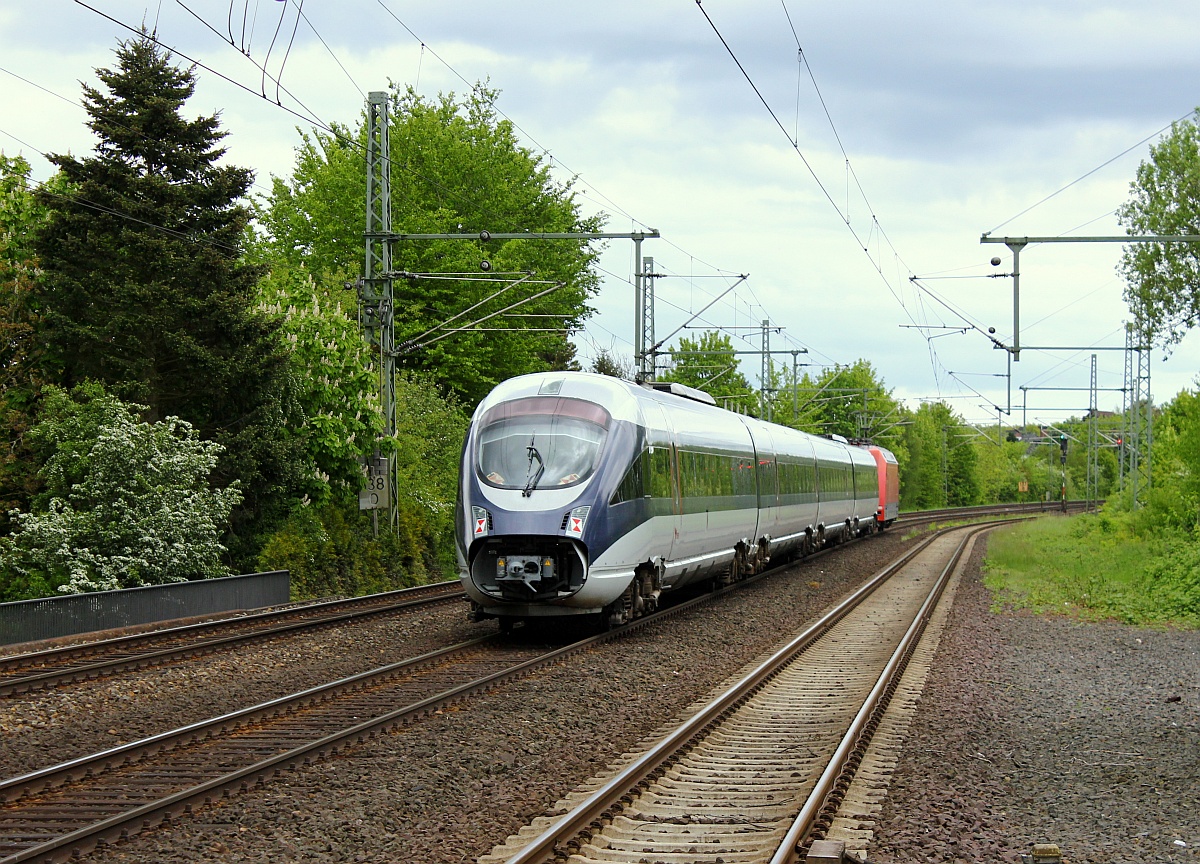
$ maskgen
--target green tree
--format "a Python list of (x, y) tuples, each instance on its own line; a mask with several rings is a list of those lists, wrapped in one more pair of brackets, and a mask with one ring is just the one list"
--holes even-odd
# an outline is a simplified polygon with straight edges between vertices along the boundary
[(30, 187), (30, 164), (21, 157), (9, 158), (0, 153), (0, 441), (5, 442), (0, 452), (0, 536), (10, 531), (10, 510), (28, 510), (30, 496), (40, 488), (40, 477), (26, 437), (35, 413), (42, 379), (39, 371), (40, 341), (36, 338), (37, 318), (30, 304), (30, 294), (37, 272), (37, 265), (31, 242), (32, 235), (46, 218), (46, 208), (38, 202)]
[(365, 341), (358, 324), (352, 294), (314, 279), (309, 272), (279, 263), (260, 284), (260, 311), (278, 321), (290, 350), (290, 362), (305, 420), (304, 443), (314, 491), (311, 497), (319, 501), (342, 492), (355, 496), (362, 483), (361, 456), (379, 447), (391, 453), (391, 446), (380, 441), (385, 425), (378, 396), (379, 376), (373, 352)]
[(629, 381), (634, 380), (635, 375), (632, 360), (607, 349), (600, 348), (589, 371)]
[(713, 396), (718, 405), (741, 413), (758, 413), (759, 403), (758, 394), (740, 370), (738, 360), (730, 336), (714, 331), (705, 331), (698, 340), (684, 337), (679, 340), (678, 347), (669, 349), (668, 369), (656, 377), (660, 380), (674, 382), (701, 390)]
[(1200, 394), (1185, 389), (1160, 410), (1154, 421), (1153, 477), (1151, 487), (1143, 492), (1143, 507), (1136, 513), (1132, 524), (1137, 532), (1144, 535), (1161, 534), (1195, 533), (1200, 527)]
[(200, 440), (189, 424), (173, 417), (150, 424), (137, 419), (144, 406), (124, 404), (94, 383), (77, 386), (72, 393), (48, 386), (40, 420), (29, 434), (41, 460), (46, 487), (32, 512), (17, 514), (14, 534), (0, 542), (0, 571), (5, 577), (5, 599), (17, 599), (12, 595), (42, 596), (52, 590), (70, 594), (229, 575), (221, 560), (225, 548), (218, 542), (231, 510), (242, 497), (236, 486), (213, 491), (207, 483), (221, 446)]
[[(1142, 162), (1132, 183), (1130, 200), (1118, 211), (1119, 219), (1130, 235), (1200, 235), (1200, 130), (1194, 121), (1186, 120), (1172, 125), (1172, 131), (1151, 147), (1150, 160)], [(1141, 328), (1153, 338), (1161, 337), (1167, 346), (1178, 344), (1185, 334), (1200, 321), (1200, 253), (1193, 243), (1138, 243), (1127, 246), (1117, 269), (1126, 281), (1125, 296)]]
[(906, 409), (892, 395), (868, 361), (861, 358), (851, 365), (825, 369), (814, 379), (805, 374), (799, 379), (794, 396), (789, 382), (777, 394), (775, 417), (778, 422), (789, 422), (795, 412), (795, 426), (817, 434), (838, 434), (850, 439), (868, 439), (891, 450), (899, 456), (904, 453), (904, 440), (900, 430), (908, 421)]
[(357, 498), (334, 489), (326, 501), (296, 509), (282, 528), (269, 537), (257, 562), (260, 570), (290, 569), (295, 599), (382, 591), (419, 584), (430, 576), (450, 573), (454, 571), (453, 508), (457, 492), (459, 461), (468, 418), (454, 398), (446, 398), (433, 381), (416, 373), (403, 373), (397, 379), (398, 427), (395, 450), (400, 493), (397, 530), (374, 532), (369, 515), (357, 511)]
[(902, 435), (905, 458), (900, 460), (900, 491), (902, 506), (907, 510), (940, 508), (950, 506), (965, 506), (983, 501), (979, 467), (979, 455), (974, 442), (979, 438), (979, 433), (967, 425), (943, 402), (922, 403), (905, 427)]
[[(393, 269), (416, 275), (395, 282), (397, 343), (418, 337), (489, 296), (520, 275), (534, 270), (535, 278), (563, 286), (515, 311), (552, 318), (497, 317), (484, 326), (512, 329), (511, 333), (470, 329), (399, 356), (405, 368), (433, 373), (444, 385), (473, 405), (498, 382), (521, 373), (558, 368), (575, 368), (574, 351), (564, 332), (534, 332), (533, 327), (578, 327), (592, 311), (587, 301), (600, 285), (592, 268), (598, 252), (586, 241), (517, 239), (470, 242), (459, 240), (397, 242), (393, 251)], [(457, 233), (574, 232), (599, 230), (601, 219), (581, 217), (571, 183), (555, 183), (544, 158), (520, 145), (510, 122), (499, 119), (491, 106), (497, 93), (480, 86), (461, 99), (450, 93), (432, 101), (394, 87), (391, 100), (390, 145), (393, 224), (402, 233)], [(274, 178), (273, 191), (261, 209), (259, 254), (268, 262), (285, 262), (311, 272), (318, 282), (354, 280), (362, 270), (366, 176), (366, 126), (363, 120), (354, 128), (337, 127), (332, 134), (315, 131), (303, 137), (291, 178)], [(455, 325), (465, 325), (550, 286), (522, 283), (485, 302)], [(485, 279), (479, 263), (487, 258), (493, 271)], [(529, 319), (544, 323), (525, 327)]]
[(980, 503), (982, 491), (978, 473), (978, 451), (974, 443), (978, 436), (974, 434), (960, 432), (958, 441), (949, 447), (946, 462), (946, 485), (947, 505), (953, 507), (964, 507)]
[(104, 383), (116, 395), (144, 405), (147, 421), (177, 415), (224, 448), (212, 480), (217, 487), (240, 480), (246, 498), (234, 514), (228, 544), (235, 564), (246, 567), (253, 558), (259, 533), (284, 516), (306, 481), (297, 430), (302, 426), (279, 326), (254, 309), (259, 269), (242, 261), (243, 239), (250, 213), (241, 202), (253, 178), (250, 170), (218, 164), (225, 150), (216, 116), (186, 120), (180, 113), (196, 87), (193, 70), (178, 68), (145, 36), (119, 44), (116, 68), (96, 70), (108, 93), (84, 86), (84, 103), (99, 143), (92, 157), (52, 156), (71, 192), (71, 197), (40, 196), (52, 215), (33, 245), (43, 271), (32, 293), (48, 377), (68, 387), (91, 378)]

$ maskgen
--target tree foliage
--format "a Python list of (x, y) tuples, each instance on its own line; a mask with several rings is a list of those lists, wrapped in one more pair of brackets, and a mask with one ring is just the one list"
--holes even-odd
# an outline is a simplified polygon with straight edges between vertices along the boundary
[(378, 396), (379, 378), (372, 351), (364, 340), (356, 318), (352, 296), (340, 288), (316, 281), (308, 272), (279, 263), (260, 284), (259, 310), (279, 322), (290, 353), (290, 363), (305, 421), (304, 443), (310, 472), (310, 498), (320, 501), (339, 493), (356, 495), (362, 480), (361, 456), (380, 446), (384, 425)]
[(900, 459), (900, 493), (902, 507), (906, 510), (933, 509), (945, 507), (968, 506), (986, 501), (981, 462), (988, 463), (981, 455), (997, 445), (993, 439), (968, 425), (945, 402), (922, 403), (916, 412), (912, 412), (902, 432), (904, 458)]
[(632, 360), (608, 349), (600, 348), (597, 353), (589, 370), (594, 373), (605, 375), (629, 381), (633, 381), (635, 377), (634, 366)]
[(229, 575), (220, 558), (226, 549), (218, 542), (232, 509), (242, 497), (236, 486), (215, 490), (207, 483), (222, 447), (202, 440), (188, 423), (172, 417), (151, 424), (138, 420), (145, 406), (125, 404), (91, 382), (68, 392), (48, 386), (40, 420), (29, 435), (41, 460), (45, 487), (33, 512), (17, 514), (14, 533), (0, 545), (0, 566), (7, 578), (6, 594), (42, 595), (48, 587), (63, 593), (116, 589)]
[[(393, 247), (393, 269), (417, 275), (395, 282), (397, 343), (425, 334), (529, 271), (561, 287), (513, 312), (551, 318), (498, 317), (483, 326), (511, 329), (512, 333), (477, 330), (460, 332), (398, 358), (404, 368), (433, 373), (443, 385), (473, 404), (503, 379), (528, 372), (574, 366), (574, 350), (563, 332), (532, 332), (532, 327), (577, 327), (591, 312), (588, 299), (599, 287), (592, 266), (598, 252), (585, 240), (402, 241)], [(391, 204), (397, 233), (574, 232), (599, 230), (600, 219), (581, 217), (571, 184), (555, 183), (543, 158), (519, 144), (510, 122), (499, 119), (491, 106), (497, 93), (479, 86), (461, 99), (450, 93), (433, 101), (393, 87), (390, 108)], [(290, 179), (274, 178), (273, 191), (261, 210), (260, 254), (266, 261), (283, 261), (311, 272), (318, 281), (354, 280), (362, 270), (366, 190), (366, 120), (353, 128), (337, 127), (332, 134), (315, 131), (304, 135)], [(460, 327), (550, 286), (528, 283), (511, 288), (454, 323)], [(479, 265), (484, 258), (493, 265), (486, 279)]]
[(213, 479), (218, 487), (240, 479), (246, 498), (234, 516), (230, 546), (235, 561), (245, 564), (253, 554), (256, 534), (284, 515), (304, 481), (299, 440), (286, 430), (302, 427), (278, 325), (254, 309), (259, 269), (242, 260), (243, 237), (250, 213), (242, 201), (253, 178), (250, 170), (221, 165), (223, 132), (215, 115), (186, 120), (180, 113), (196, 87), (193, 70), (178, 67), (144, 35), (119, 45), (116, 68), (96, 70), (107, 94), (85, 85), (83, 101), (98, 141), (94, 155), (81, 160), (69, 155), (51, 155), (72, 195), (40, 195), (51, 216), (33, 245), (42, 271), (32, 290), (47, 377), (69, 388), (87, 379), (103, 382), (114, 393), (144, 406), (147, 421), (177, 415), (224, 449)]
[(376, 533), (370, 514), (357, 511), (357, 497), (336, 491), (318, 503), (297, 509), (280, 529), (268, 538), (257, 562), (260, 570), (290, 570), (295, 599), (388, 590), (416, 585), (431, 575), (453, 571), (453, 507), (457, 491), (459, 460), (468, 418), (456, 400), (445, 398), (434, 382), (416, 373), (404, 373), (397, 379), (398, 427), (394, 453), (399, 481), (398, 524), (394, 532), (381, 525)]
[(32, 246), (32, 237), (47, 217), (47, 208), (37, 200), (30, 187), (30, 164), (21, 157), (9, 158), (0, 153), (0, 441), (4, 442), (0, 455), (0, 536), (10, 529), (8, 511), (28, 509), (30, 497), (41, 485), (26, 435), (32, 423), (42, 382), (39, 366), (41, 349), (37, 334), (38, 319), (30, 303), (30, 295), (37, 272), (37, 262)]
[[(1119, 211), (1120, 220), (1130, 235), (1200, 235), (1200, 132), (1195, 121), (1186, 120), (1172, 125), (1172, 131), (1151, 147), (1150, 160), (1141, 163), (1131, 187), (1131, 198)], [(1187, 332), (1200, 321), (1200, 254), (1195, 243), (1137, 243), (1126, 247), (1118, 269), (1126, 281), (1125, 297), (1141, 329), (1153, 338), (1161, 337), (1167, 346), (1178, 344)]]
[(1140, 535), (1194, 533), (1200, 530), (1200, 395), (1193, 391), (1184, 390), (1162, 408), (1155, 420), (1151, 485), (1142, 491), (1142, 507), (1133, 514), (1132, 529)]
[(658, 380), (674, 382), (698, 389), (711, 395), (719, 406), (741, 413), (756, 413), (759, 406), (758, 394), (740, 370), (730, 335), (706, 330), (697, 340), (686, 337), (679, 339), (677, 347), (669, 349), (669, 357), (666, 370), (657, 376)]
[(777, 390), (774, 419), (817, 434), (837, 434), (852, 440), (869, 440), (891, 450), (899, 456), (903, 454), (904, 442), (900, 429), (906, 421), (906, 411), (886, 387), (882, 379), (867, 360), (859, 359), (854, 364), (824, 369), (814, 380), (806, 373), (801, 376), (794, 390), (789, 381)]

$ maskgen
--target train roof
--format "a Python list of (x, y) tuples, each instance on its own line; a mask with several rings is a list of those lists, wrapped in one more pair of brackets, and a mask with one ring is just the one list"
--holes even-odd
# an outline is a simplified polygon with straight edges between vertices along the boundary
[(655, 386), (644, 386), (610, 376), (595, 373), (562, 371), (537, 373), (514, 377), (498, 385), (477, 407), (475, 417), (482, 417), (484, 412), (504, 401), (539, 396), (557, 396), (587, 400), (601, 404), (615, 419), (638, 423), (642, 418), (641, 404), (648, 400), (656, 402), (669, 409), (688, 409), (702, 413), (715, 412), (731, 419), (735, 418), (751, 430), (769, 428), (774, 436), (800, 436), (810, 441), (818, 455), (829, 453), (831, 448), (850, 453), (855, 462), (873, 461), (865, 447), (829, 437), (815, 435), (726, 410), (717, 406), (709, 394), (672, 382), (657, 382)]

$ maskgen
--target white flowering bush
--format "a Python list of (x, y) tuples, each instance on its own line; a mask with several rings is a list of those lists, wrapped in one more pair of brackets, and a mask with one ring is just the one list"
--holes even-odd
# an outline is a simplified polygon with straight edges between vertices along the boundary
[(375, 352), (364, 339), (357, 321), (353, 294), (348, 294), (335, 279), (337, 287), (332, 289), (326, 280), (319, 282), (305, 271), (278, 266), (259, 284), (260, 297), (259, 310), (280, 321), (300, 384), (298, 396), (307, 418), (303, 434), (311, 466), (316, 500), (325, 501), (333, 491), (356, 495), (363, 481), (360, 457), (379, 447), (389, 450), (389, 444), (380, 440), (385, 428), (378, 395), (379, 373), (373, 361)]
[(42, 419), (31, 433), (38, 449), (48, 455), (42, 469), (47, 489), (30, 513), (13, 512), (16, 529), (0, 548), (0, 566), (66, 594), (176, 582), (230, 575), (221, 558), (226, 549), (219, 542), (232, 508), (242, 499), (238, 488), (210, 489), (207, 483), (222, 446), (201, 440), (191, 425), (175, 417), (152, 423), (140, 421), (135, 411), (143, 407), (124, 403), (104, 392), (97, 384), (79, 386), (71, 396), (56, 388), (48, 388)]

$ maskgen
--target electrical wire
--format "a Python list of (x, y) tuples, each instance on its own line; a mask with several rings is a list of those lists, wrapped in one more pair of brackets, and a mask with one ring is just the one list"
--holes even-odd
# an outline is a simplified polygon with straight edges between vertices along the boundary
[(1177, 123), (1182, 122), (1196, 113), (1195, 108), (1185, 114), (1094, 168), (1011, 217), (1005, 220), (983, 236), (987, 236), (994, 233), (1001, 228), (1045, 203), (1141, 146), (1170, 129)]
[(312, 23), (308, 16), (304, 14), (301, 6), (299, 13), (311, 31), (317, 38), (357, 91), (362, 99), (367, 99), (366, 94), (358, 84), (320, 33)]
[[(48, 88), (18, 74), (4, 67), (0, 67), (0, 72), (7, 74), (72, 106), (78, 108), (86, 113), (88, 109), (78, 101), (62, 95)], [(149, 140), (149, 136), (140, 131), (111, 119), (107, 121), (113, 126), (120, 129), (129, 134), (142, 140)], [(24, 141), (13, 134), (0, 129), (1, 132), (49, 161), (49, 154), (41, 149)], [(269, 194), (272, 190), (256, 181), (252, 185), (263, 194)]]
[[(886, 242), (896, 260), (902, 262), (902, 258), (880, 223), (863, 191), (857, 177), (850, 168), (866, 205), (871, 213), (871, 233), (865, 242), (860, 233), (855, 229), (848, 216), (837, 203), (796, 142), (791, 139), (779, 118), (731, 46), (704, 7), (701, 0), (696, 0), (697, 7), (775, 124), (788, 140), (790, 146), (800, 159), (825, 197), (881, 279), (884, 285), (913, 324), (919, 323), (910, 310), (885, 273), (879, 260), (872, 256), (869, 246), (870, 239), (877, 231), (879, 242)], [(808, 68), (816, 88), (815, 76), (803, 55), (798, 36), (793, 26), (793, 32), (804, 63)], [(818, 88), (817, 91), (832, 127), (832, 118)], [(848, 164), (849, 159), (834, 125), (834, 132)], [(790, 14), (784, 4), (784, 11), (791, 25)], [(919, 290), (926, 290), (924, 286), (916, 285)], [(931, 345), (928, 350), (935, 354)]]
[[(96, 212), (117, 217), (161, 232), (172, 237), (205, 245), (236, 255), (241, 254), (241, 250), (213, 240), (207, 236), (183, 232), (139, 218), (77, 195), (64, 195), (47, 188), (47, 184), (40, 181), (21, 179), (23, 187), (29, 190), (29, 183), (32, 182), (38, 190), (59, 200), (73, 202)], [(0, 128), (0, 134), (4, 134), (28, 147), (28, 143)], [(49, 158), (43, 152), (42, 157)]]

